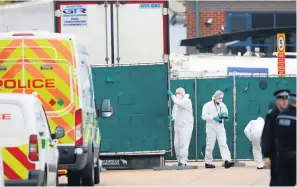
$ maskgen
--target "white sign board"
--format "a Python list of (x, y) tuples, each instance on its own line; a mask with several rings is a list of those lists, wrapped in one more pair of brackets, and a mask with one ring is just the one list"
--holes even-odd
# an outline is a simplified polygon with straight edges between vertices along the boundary
[(64, 27), (67, 26), (87, 26), (88, 20), (87, 14), (87, 10), (86, 6), (82, 5), (67, 5), (62, 7), (62, 24)]

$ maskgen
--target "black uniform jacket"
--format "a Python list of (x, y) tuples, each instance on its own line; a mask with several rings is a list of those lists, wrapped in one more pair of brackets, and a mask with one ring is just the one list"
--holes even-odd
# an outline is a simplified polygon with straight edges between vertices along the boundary
[(275, 143), (276, 139), (276, 128), (277, 116), (278, 116), (280, 112), (277, 107), (272, 109), (268, 111), (270, 112), (267, 113), (264, 126), (261, 139), (262, 149), (263, 157), (266, 158), (273, 158), (276, 152), (276, 147)]

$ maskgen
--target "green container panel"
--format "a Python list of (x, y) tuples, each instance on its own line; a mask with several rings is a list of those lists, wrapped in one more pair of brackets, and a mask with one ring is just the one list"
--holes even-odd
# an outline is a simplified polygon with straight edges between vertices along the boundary
[(257, 119), (259, 117), (265, 118), (266, 115), (269, 109), (269, 103), (275, 102), (275, 97), (272, 95), (275, 90), (284, 88), (296, 91), (296, 78), (294, 77), (279, 78), (275, 77), (267, 77), (265, 78), (237, 78), (236, 81), (237, 106), (237, 157), (241, 159), (253, 159), (252, 151), (252, 146), (250, 142), (244, 134), (244, 130), (249, 121)]
[[(102, 98), (111, 98), (114, 109), (114, 113), (113, 117), (106, 119), (100, 119), (100, 128), (102, 135), (102, 152), (124, 152), (143, 151), (166, 150), (170, 150), (170, 141), (167, 116), (168, 112), (167, 79), (167, 64), (163, 65), (132, 66), (114, 67), (97, 67), (92, 69), (93, 75), (95, 95), (98, 106), (100, 106)], [(283, 78), (271, 77), (260, 78), (254, 77), (248, 78), (236, 78), (237, 140), (237, 159), (252, 159), (252, 147), (244, 133), (244, 129), (250, 120), (255, 119), (260, 116), (264, 118), (269, 108), (269, 103), (275, 100), (272, 94), (276, 89), (285, 88), (296, 91), (296, 77)], [(192, 137), (189, 149), (189, 159), (204, 159), (206, 134), (205, 131), (205, 121), (201, 119), (202, 106), (211, 99), (215, 91), (219, 90), (223, 91), (225, 95), (223, 101), (228, 108), (230, 121), (225, 122), (225, 127), (227, 135), (227, 142), (232, 155), (234, 149), (233, 144), (234, 140), (233, 123), (233, 78), (214, 78), (212, 79), (196, 79), (197, 89), (195, 92), (195, 79), (177, 80), (171, 80), (171, 89), (174, 93), (177, 87), (183, 87), (190, 96), (193, 106), (193, 113), (195, 121)], [(217, 142), (212, 156), (216, 159), (221, 159), (220, 153)], [(165, 155), (167, 159), (175, 159), (175, 152), (172, 158), (169, 152)], [(195, 100), (195, 93), (197, 99), (197, 103)]]
[(145, 151), (170, 150), (168, 122), (168, 98), (167, 94), (168, 84), (168, 78), (167, 64), (155, 65), (125, 66), (111, 67), (93, 67), (92, 69), (95, 97), (99, 107), (103, 98), (110, 98), (115, 112), (111, 118), (100, 119), (99, 123), (102, 136), (101, 152), (126, 152)]

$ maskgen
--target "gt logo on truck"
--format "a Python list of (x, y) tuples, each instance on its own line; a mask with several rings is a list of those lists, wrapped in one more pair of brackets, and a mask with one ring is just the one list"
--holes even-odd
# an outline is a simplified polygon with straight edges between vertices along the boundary
[(11, 120), (11, 114), (5, 113), (1, 114), (0, 115), (0, 120)]
[(28, 88), (26, 89), (35, 88), (55, 88), (55, 80), (53, 79), (38, 79), (30, 80), (30, 79), (23, 82), (22, 80), (6, 79), (2, 80), (4, 79), (0, 80), (0, 88), (11, 89)]
[(82, 14), (86, 14), (86, 8), (82, 8), (84, 7), (80, 8), (74, 7), (75, 8), (64, 9), (63, 12), (64, 14), (69, 15), (75, 15), (81, 13)]

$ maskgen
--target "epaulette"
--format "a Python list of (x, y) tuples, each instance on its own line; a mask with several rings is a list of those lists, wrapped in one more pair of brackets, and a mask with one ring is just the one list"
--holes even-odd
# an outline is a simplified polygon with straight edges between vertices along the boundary
[(267, 114), (270, 114), (271, 113), (273, 109), (270, 109)]

